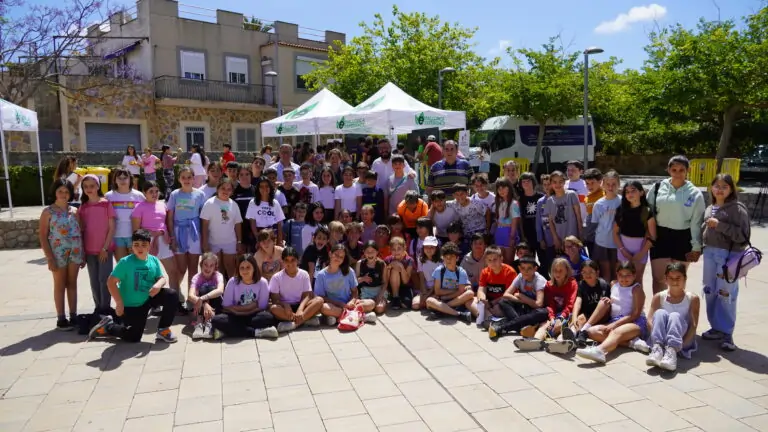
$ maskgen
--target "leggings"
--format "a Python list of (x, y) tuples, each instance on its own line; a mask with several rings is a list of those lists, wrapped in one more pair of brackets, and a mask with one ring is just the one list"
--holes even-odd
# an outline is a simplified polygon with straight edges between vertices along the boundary
[(215, 315), (212, 319), (212, 327), (220, 331), (229, 337), (254, 337), (254, 330), (275, 326), (277, 321), (273, 315), (267, 311), (261, 311), (251, 315), (237, 315), (225, 313)]
[(104, 262), (100, 262), (98, 255), (86, 255), (86, 261), (89, 277), (90, 285), (95, 306), (96, 313), (105, 313), (109, 310), (111, 303), (111, 297), (107, 285), (107, 281), (113, 269), (113, 254), (109, 252), (107, 258)]
[(533, 309), (526, 305), (520, 304), (504, 298), (499, 304), (506, 319), (506, 320), (501, 326), (502, 332), (518, 331), (527, 326), (539, 324), (548, 320), (548, 310), (544, 308)]
[(173, 189), (175, 178), (175, 174), (174, 169), (163, 169), (163, 175), (165, 182), (165, 193), (166, 201)]

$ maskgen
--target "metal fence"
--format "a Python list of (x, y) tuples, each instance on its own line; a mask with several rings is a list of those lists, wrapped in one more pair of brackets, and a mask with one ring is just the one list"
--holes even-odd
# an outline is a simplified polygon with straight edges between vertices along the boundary
[(190, 79), (173, 76), (160, 76), (155, 79), (155, 98), (170, 98), (240, 103), (268, 105), (273, 105), (275, 99), (274, 94), (274, 86), (259, 84), (235, 84), (223, 81), (201, 80)]

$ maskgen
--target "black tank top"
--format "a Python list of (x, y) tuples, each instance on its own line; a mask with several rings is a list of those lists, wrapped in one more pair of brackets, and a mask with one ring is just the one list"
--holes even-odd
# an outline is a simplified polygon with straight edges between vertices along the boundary
[(368, 266), (365, 260), (360, 262), (360, 275), (357, 277), (367, 276), (371, 277), (372, 281), (371, 283), (360, 282), (359, 285), (360, 288), (369, 287), (381, 287), (383, 284), (383, 275), (385, 264), (383, 261), (377, 261), (374, 267), (372, 268)]

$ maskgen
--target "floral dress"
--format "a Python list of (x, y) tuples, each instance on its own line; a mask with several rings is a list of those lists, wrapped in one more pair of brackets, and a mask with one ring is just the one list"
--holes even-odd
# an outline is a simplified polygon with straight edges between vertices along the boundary
[(69, 263), (79, 265), (83, 263), (83, 248), (81, 230), (76, 217), (75, 208), (70, 206), (65, 210), (59, 208), (52, 205), (46, 208), (50, 215), (48, 241), (56, 263), (57, 268), (67, 267)]

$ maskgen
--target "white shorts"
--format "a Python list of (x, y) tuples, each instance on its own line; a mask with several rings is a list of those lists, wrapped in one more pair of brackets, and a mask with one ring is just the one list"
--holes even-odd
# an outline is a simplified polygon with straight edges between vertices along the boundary
[[(200, 239), (194, 240), (192, 238), (192, 233), (190, 232), (188, 236), (188, 242), (187, 240), (188, 249), (186, 253), (198, 255), (202, 254), (201, 253), (201, 246)], [(185, 253), (177, 251), (176, 254), (183, 254)], [(178, 239), (177, 241), (177, 248), (178, 246)]]
[(158, 247), (158, 251), (157, 256), (158, 259), (163, 260), (174, 257), (174, 255), (168, 243), (165, 241), (164, 236), (160, 236), (156, 238)]
[(220, 252), (226, 255), (233, 255), (237, 253), (237, 243), (229, 243), (227, 244), (218, 245), (212, 244), (210, 246), (211, 252), (217, 254)]

